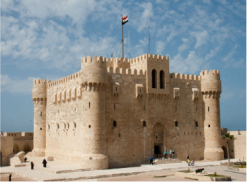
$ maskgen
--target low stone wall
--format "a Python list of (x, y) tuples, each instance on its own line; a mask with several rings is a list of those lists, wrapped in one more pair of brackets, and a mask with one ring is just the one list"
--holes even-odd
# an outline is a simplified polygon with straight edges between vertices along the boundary
[(10, 162), (9, 155), (13, 153), (13, 137), (11, 136), (1, 136), (1, 152), (0, 150), (1, 156), (1, 166), (9, 166), (10, 164)]

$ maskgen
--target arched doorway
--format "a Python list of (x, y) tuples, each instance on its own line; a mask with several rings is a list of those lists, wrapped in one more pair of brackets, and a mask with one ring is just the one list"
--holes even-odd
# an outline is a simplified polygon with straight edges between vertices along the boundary
[(227, 148), (224, 146), (222, 146), (222, 147), (224, 154), (224, 159), (228, 158), (227, 153)]
[(154, 127), (154, 157), (161, 157), (163, 152), (163, 126), (161, 124), (157, 123)]

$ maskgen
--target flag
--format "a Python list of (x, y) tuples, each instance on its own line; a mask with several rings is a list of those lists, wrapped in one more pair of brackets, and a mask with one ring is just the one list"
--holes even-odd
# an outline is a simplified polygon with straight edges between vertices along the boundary
[(123, 25), (128, 22), (128, 14), (126, 17), (122, 17), (122, 25)]

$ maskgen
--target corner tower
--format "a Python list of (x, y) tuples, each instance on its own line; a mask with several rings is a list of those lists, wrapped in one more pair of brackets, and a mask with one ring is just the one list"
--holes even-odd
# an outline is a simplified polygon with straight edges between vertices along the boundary
[(205, 142), (204, 159), (209, 160), (222, 160), (223, 158), (223, 151), (221, 147), (221, 138), (220, 140), (221, 135), (220, 114), (220, 109), (219, 100), (221, 92), (221, 85), (220, 74), (219, 70), (210, 70), (209, 73), (206, 69), (205, 71), (201, 71), (200, 75), (201, 77), (201, 90), (203, 98), (204, 106), (204, 128)]
[(81, 167), (89, 167), (93, 170), (98, 169), (108, 169), (108, 160), (106, 152), (106, 133), (105, 129), (106, 125), (105, 120), (105, 89), (108, 82), (108, 77), (106, 67), (106, 59), (102, 57), (98, 57), (94, 56), (93, 59), (89, 56), (81, 59), (81, 72), (82, 70), (81, 79), (81, 85), (84, 90), (83, 93), (83, 115), (85, 120), (87, 124), (87, 128), (88, 132), (87, 133), (88, 137), (85, 139), (88, 146), (83, 146), (87, 150), (84, 150), (84, 155), (83, 153), (82, 158)]
[(46, 140), (46, 94), (46, 80), (43, 81), (43, 79), (42, 79), (33, 80), (32, 98), (34, 106), (34, 136), (33, 143), (34, 141), (33, 155), (36, 156), (45, 156)]

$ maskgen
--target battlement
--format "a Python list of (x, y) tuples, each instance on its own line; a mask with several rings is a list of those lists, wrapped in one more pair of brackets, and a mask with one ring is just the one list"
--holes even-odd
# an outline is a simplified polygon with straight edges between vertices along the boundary
[(54, 82), (49, 81), (48, 84), (48, 88), (52, 87), (53, 86), (59, 85), (59, 84), (63, 83), (76, 79), (80, 76), (81, 72), (80, 71), (71, 75), (69, 75), (63, 78), (53, 81)]
[(181, 74), (178, 73), (174, 74), (176, 73), (171, 73), (170, 76), (171, 79), (175, 79), (188, 80), (195, 80), (200, 81), (201, 80), (201, 76), (195, 75)]
[(169, 56), (165, 57), (167, 56), (155, 55), (157, 54), (151, 55), (153, 54), (147, 54), (148, 60), (157, 60), (163, 62), (161, 61), (168, 62), (169, 62)]
[(112, 67), (108, 67), (107, 70), (108, 73), (111, 74), (113, 73), (125, 75), (139, 75), (141, 76), (146, 75), (146, 71), (143, 71), (141, 68), (140, 70), (134, 69), (129, 69), (121, 68), (119, 69), (118, 67), (114, 69)]
[(218, 70), (210, 70), (208, 73), (208, 70), (203, 70), (202, 72), (201, 70), (200, 76), (219, 76), (220, 75), (220, 71)]
[(46, 84), (47, 82), (45, 78), (45, 80), (41, 79), (36, 79), (34, 80), (33, 81), (33, 86), (36, 85)]

